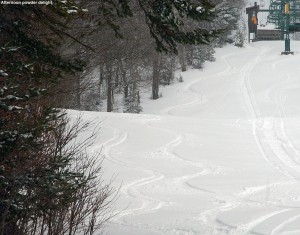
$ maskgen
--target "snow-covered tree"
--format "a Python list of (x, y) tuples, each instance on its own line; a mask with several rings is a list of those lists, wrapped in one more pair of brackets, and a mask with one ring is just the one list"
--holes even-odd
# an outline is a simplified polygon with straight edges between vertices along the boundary
[(236, 32), (235, 36), (234, 45), (238, 47), (243, 47), (245, 42), (245, 31), (244, 31), (240, 29), (239, 28)]
[(129, 93), (127, 97), (123, 99), (125, 104), (124, 107), (124, 113), (138, 113), (142, 112), (143, 109), (140, 104), (140, 97), (139, 92), (135, 92), (135, 89), (133, 88), (131, 88)]
[(221, 47), (224, 43), (233, 41), (229, 38), (236, 30), (240, 29), (240, 26), (242, 10), (245, 4), (244, 1), (236, 0), (224, 0), (222, 1), (216, 0), (216, 9), (218, 13), (218, 17), (214, 20), (213, 25), (214, 28), (219, 29), (223, 29), (223, 33), (219, 35), (218, 39), (214, 42)]
[(203, 68), (203, 65), (205, 61), (215, 61), (214, 54), (214, 46), (209, 44), (209, 45), (192, 46), (188, 48), (188, 58), (187, 56), (188, 63), (192, 68), (199, 69)]

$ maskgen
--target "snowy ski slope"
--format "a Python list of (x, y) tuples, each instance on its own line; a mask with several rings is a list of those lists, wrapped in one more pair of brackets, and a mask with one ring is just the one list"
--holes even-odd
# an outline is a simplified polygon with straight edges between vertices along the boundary
[[(109, 113), (85, 112), (82, 118), (101, 123), (101, 133), (96, 142), (89, 151), (101, 151), (105, 157), (104, 166), (105, 178), (109, 179), (113, 174), (118, 174), (114, 184), (116, 188), (122, 183), (120, 197), (115, 206), (117, 214), (106, 227), (107, 233), (113, 235), (238, 235), (248, 234), (265, 235), (292, 235), (300, 234), (300, 42), (291, 42), (295, 56), (279, 56), (284, 47), (283, 42), (258, 42), (248, 45), (242, 49), (231, 46), (216, 50), (216, 62), (206, 63), (204, 71), (194, 70), (183, 73), (184, 82), (165, 87), (162, 91), (163, 97), (156, 102), (144, 97), (144, 113), (140, 115)], [(79, 114), (74, 111), (69, 111), (72, 118)]]

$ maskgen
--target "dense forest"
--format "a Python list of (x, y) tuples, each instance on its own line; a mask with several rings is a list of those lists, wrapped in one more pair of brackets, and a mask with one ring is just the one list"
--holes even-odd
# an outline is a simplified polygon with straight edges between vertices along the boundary
[(106, 110), (110, 112), (116, 110), (114, 96), (122, 97), (124, 112), (138, 113), (142, 111), (140, 100), (140, 90), (146, 88), (152, 89), (151, 99), (159, 99), (159, 87), (182, 79), (174, 75), (177, 70), (185, 71), (190, 68), (200, 69), (205, 61), (214, 61), (214, 48), (221, 47), (227, 43), (233, 43), (238, 47), (243, 47), (243, 22), (240, 17), (243, 5), (239, 0), (212, 1), (204, 0), (158, 0), (114, 0), (83, 1), (79, 2), (54, 0), (49, 4), (0, 4), (0, 177), (0, 235), (55, 234), (92, 234), (112, 215), (110, 209), (116, 195), (109, 182), (105, 183), (98, 176), (101, 172), (101, 165), (97, 159), (98, 155), (88, 156), (84, 150), (93, 140), (94, 132), (85, 142), (75, 143), (76, 135), (89, 125), (79, 120), (71, 124), (63, 110), (67, 108), (83, 110)]
[[(181, 80), (180, 76), (175, 77), (175, 71), (185, 71), (189, 68), (201, 69), (205, 61), (214, 61), (214, 48), (221, 47), (227, 43), (233, 43), (239, 46), (243, 46), (245, 26), (241, 16), (244, 2), (233, 0), (220, 1), (218, 0), (209, 2), (214, 5), (212, 15), (200, 20), (194, 20), (183, 16), (178, 19), (183, 25), (172, 25), (170, 31), (176, 32), (176, 27), (180, 27), (183, 32), (192, 32), (196, 29), (219, 32), (212, 37), (208, 38), (201, 38), (205, 33), (195, 40), (188, 38), (194, 36), (187, 33), (187, 39), (178, 38), (164, 39), (165, 35), (156, 36), (157, 26), (149, 20), (151, 16), (145, 12), (146, 6), (142, 6), (133, 1), (131, 8), (132, 17), (121, 17), (110, 19), (108, 23), (103, 23), (99, 26), (95, 26), (99, 22), (99, 16), (95, 9), (99, 9), (99, 4), (90, 2), (87, 7), (91, 14), (92, 21), (80, 20), (76, 21), (70, 31), (71, 35), (76, 35), (86, 45), (93, 47), (93, 51), (83, 45), (76, 44), (72, 41), (62, 46), (62, 51), (66, 55), (76, 52), (83, 61), (88, 61), (86, 68), (76, 80), (76, 92), (71, 100), (63, 101), (67, 108), (85, 110), (112, 111), (138, 113), (142, 111), (142, 104), (140, 104), (140, 90), (150, 89), (152, 94), (148, 97), (157, 100), (160, 96), (159, 87), (168, 85), (175, 80)], [(84, 33), (83, 29), (88, 31), (95, 27), (92, 33)], [(108, 19), (100, 19), (102, 23)], [(125, 107), (120, 111), (119, 106)], [(119, 100), (113, 98), (118, 95)], [(180, 11), (175, 14), (180, 15)], [(166, 23), (162, 21), (158, 24)]]

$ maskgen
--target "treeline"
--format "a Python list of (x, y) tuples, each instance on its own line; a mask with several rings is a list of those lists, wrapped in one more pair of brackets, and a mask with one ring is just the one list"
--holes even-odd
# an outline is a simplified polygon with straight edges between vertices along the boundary
[[(91, 14), (89, 20), (81, 20), (74, 23), (74, 27), (69, 32), (76, 35), (80, 41), (92, 47), (93, 51), (83, 45), (65, 44), (62, 49), (66, 55), (75, 51), (87, 64), (86, 69), (76, 81), (76, 92), (71, 100), (65, 102), (67, 108), (86, 110), (116, 111), (138, 113), (142, 111), (140, 100), (140, 90), (151, 89), (151, 98), (157, 100), (160, 96), (159, 87), (170, 84), (175, 79), (181, 79), (174, 75), (176, 70), (185, 71), (189, 68), (201, 69), (205, 61), (214, 61), (214, 48), (221, 47), (227, 43), (233, 43), (238, 46), (243, 46), (244, 34), (244, 27), (241, 15), (244, 3), (239, 0), (215, 0), (208, 3), (213, 4), (213, 14), (207, 16), (198, 22), (184, 17), (180, 19), (184, 25), (181, 30), (188, 32), (198, 29), (204, 31), (203, 35), (190, 35), (192, 39), (196, 36), (199, 41), (195, 43), (195, 39), (183, 41), (179, 46), (169, 45), (165, 42), (161, 44), (161, 39), (154, 36), (154, 28), (145, 21), (145, 9), (149, 6), (142, 6), (136, 1), (129, 2), (133, 13), (130, 18), (124, 18), (110, 19), (114, 30), (106, 24), (98, 25), (99, 17), (95, 16), (99, 7), (99, 2), (89, 2), (87, 8)], [(205, 30), (219, 32), (212, 37), (204, 38)], [(115, 97), (121, 98), (123, 110), (119, 110), (119, 101)], [(89, 31), (95, 27), (92, 33), (83, 37), (85, 30)], [(169, 33), (179, 33), (171, 29)], [(174, 13), (180, 15), (180, 11)], [(167, 35), (169, 31), (163, 33)]]

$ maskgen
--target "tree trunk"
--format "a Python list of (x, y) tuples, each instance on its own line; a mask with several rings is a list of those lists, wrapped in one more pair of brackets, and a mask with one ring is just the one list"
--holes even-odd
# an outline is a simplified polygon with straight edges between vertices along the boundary
[(112, 77), (113, 79), (112, 72), (112, 67), (111, 65), (107, 65), (106, 67), (107, 71), (107, 78), (106, 76), (107, 82), (107, 112), (112, 112), (113, 110), (113, 84)]
[(103, 65), (100, 65), (99, 70), (99, 102), (98, 100), (99, 104), (100, 105), (101, 105), (102, 95), (102, 87), (103, 83), (105, 80), (104, 70)]
[(159, 57), (156, 53), (153, 60), (153, 66), (152, 83), (152, 99), (154, 99), (154, 100), (159, 98)]
[(80, 82), (81, 84), (80, 80), (82, 79), (78, 78), (76, 80), (75, 78), (76, 89), (75, 87), (76, 91), (76, 105), (77, 107), (75, 108), (80, 109), (81, 109), (81, 86)]
[(129, 92), (129, 86), (128, 82), (126, 69), (124, 67), (122, 61), (120, 61), (120, 65), (119, 65), (120, 67), (122, 79), (123, 86), (124, 92), (124, 97), (125, 99), (128, 98)]
[(181, 45), (179, 50), (180, 62), (182, 72), (187, 71), (186, 58), (186, 49), (184, 45)]

